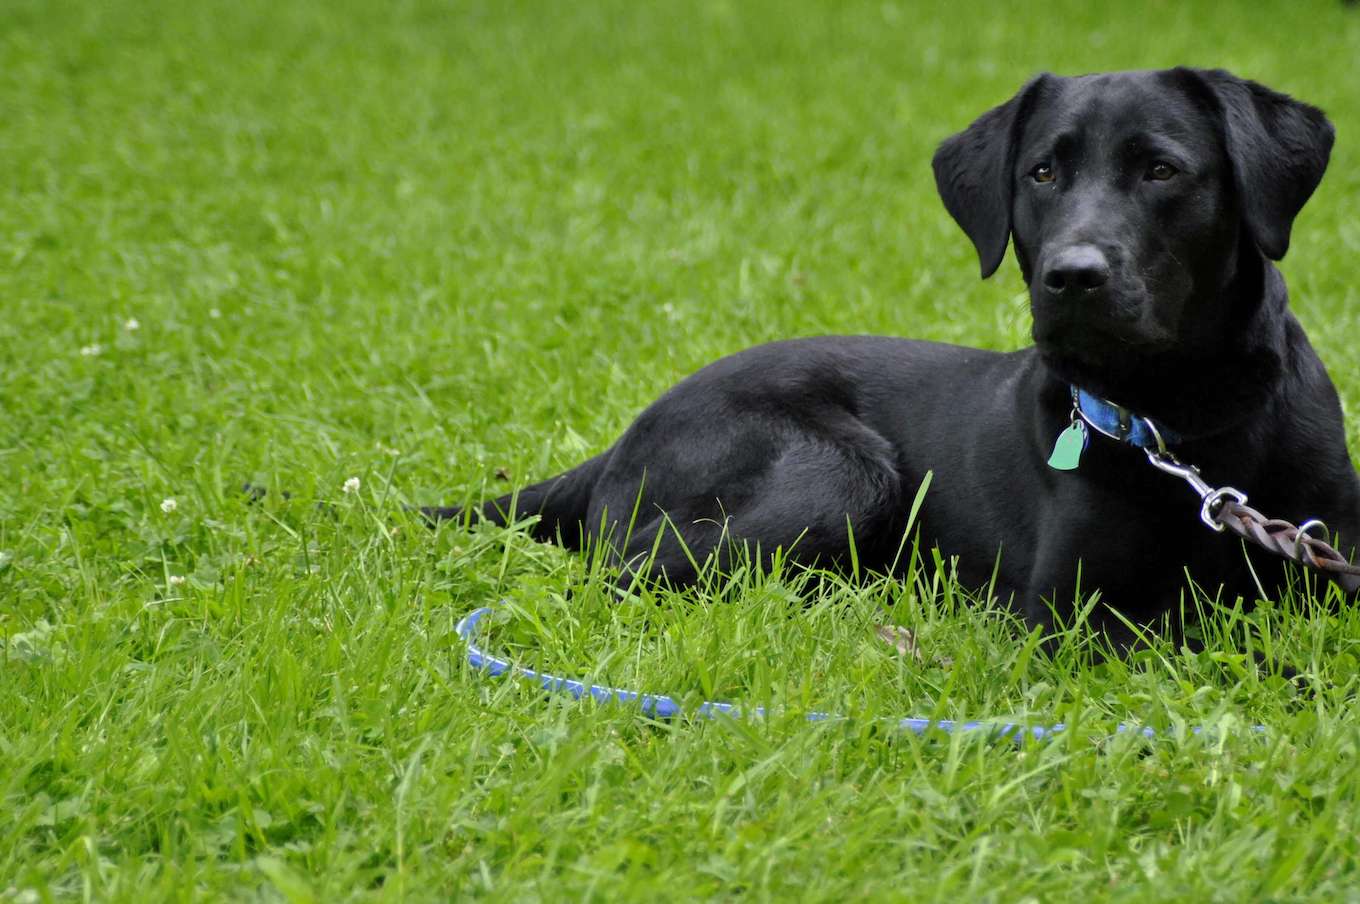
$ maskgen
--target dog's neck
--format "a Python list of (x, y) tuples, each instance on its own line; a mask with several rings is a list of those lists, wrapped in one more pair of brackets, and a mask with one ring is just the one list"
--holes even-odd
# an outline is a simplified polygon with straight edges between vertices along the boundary
[(1243, 254), (1218, 298), (1197, 310), (1211, 306), (1223, 315), (1215, 347), (1192, 354), (1121, 356), (1119, 350), (1111, 350), (1109, 372), (1075, 372), (1063, 363), (1044, 358), (1056, 379), (1116, 402), (1190, 440), (1225, 435), (1261, 414), (1277, 394), (1286, 366), (1288, 312), (1286, 287), (1281, 273), (1253, 247), (1250, 254)]

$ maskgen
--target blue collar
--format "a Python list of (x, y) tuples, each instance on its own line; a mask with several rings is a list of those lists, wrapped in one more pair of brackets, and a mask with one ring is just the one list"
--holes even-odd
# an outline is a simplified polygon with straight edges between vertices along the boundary
[(1174, 445), (1182, 441), (1178, 434), (1161, 425), (1154, 425), (1146, 418), (1135, 414), (1128, 409), (1096, 396), (1074, 385), (1071, 390), (1075, 410), (1086, 423), (1097, 431), (1111, 438), (1145, 449), (1159, 449), (1158, 433), (1166, 446)]

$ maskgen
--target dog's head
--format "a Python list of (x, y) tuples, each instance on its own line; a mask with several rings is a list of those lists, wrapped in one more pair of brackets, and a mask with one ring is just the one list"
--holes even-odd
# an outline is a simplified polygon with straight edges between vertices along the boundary
[(1250, 264), (1259, 276), (1261, 256), (1278, 261), (1288, 248), (1292, 223), (1324, 174), (1334, 131), (1320, 110), (1223, 71), (1177, 69), (1074, 77), (1038, 76), (1015, 96), (942, 144), (933, 160), (937, 186), (946, 207), (977, 247), (984, 279), (999, 267), (1010, 237), (1031, 295), (1035, 340), (1044, 356), (1070, 379), (1081, 380), (1114, 359), (1213, 356), (1234, 315), (1230, 288)]

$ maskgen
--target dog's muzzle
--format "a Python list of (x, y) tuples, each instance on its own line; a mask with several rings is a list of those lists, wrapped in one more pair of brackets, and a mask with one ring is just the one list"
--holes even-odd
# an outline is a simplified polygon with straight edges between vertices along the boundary
[(1111, 269), (1104, 253), (1094, 245), (1080, 244), (1067, 247), (1051, 255), (1044, 265), (1040, 278), (1045, 291), (1056, 299), (1073, 300), (1092, 296), (1104, 289), (1110, 280)]

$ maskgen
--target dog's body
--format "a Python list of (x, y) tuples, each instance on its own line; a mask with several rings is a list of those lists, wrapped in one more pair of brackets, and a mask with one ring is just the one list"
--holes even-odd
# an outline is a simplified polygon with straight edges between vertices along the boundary
[[(835, 337), (775, 342), (722, 359), (681, 382), (646, 409), (610, 449), (565, 474), (478, 507), (474, 514), (492, 522), (538, 513), (535, 535), (572, 545), (601, 540), (615, 548), (629, 578), (645, 567), (679, 585), (695, 578), (694, 561), (726, 556), (732, 541), (822, 564), (844, 563), (852, 553), (869, 570), (887, 570), (896, 562), (913, 497), (928, 471), (934, 476), (920, 519), (921, 539), (958, 560), (962, 580), (1012, 602), (1031, 624), (1044, 624), (1090, 590), (1135, 622), (1148, 623), (1175, 605), (1189, 575), (1207, 591), (1255, 599), (1255, 581), (1239, 544), (1205, 530), (1187, 488), (1149, 466), (1141, 448), (1093, 435), (1076, 471), (1057, 471), (1046, 464), (1055, 440), (1072, 419), (1072, 386), (1120, 402), (1176, 440), (1173, 451), (1215, 485), (1230, 484), (1248, 493), (1253, 506), (1277, 518), (1323, 518), (1349, 551), (1360, 534), (1360, 482), (1347, 453), (1338, 395), (1287, 304), (1284, 282), (1270, 261), (1285, 254), (1293, 219), (1320, 180), (1330, 152), (1332, 129), (1319, 111), (1224, 72), (1173, 70), (1064, 79), (1044, 75), (940, 147), (934, 163), (942, 200), (978, 248), (984, 277), (997, 269), (1011, 236), (1031, 294), (1036, 346), (1009, 354), (884, 337)], [(1253, 555), (1255, 574), (1271, 587), (1283, 576), (1278, 563)], [(1126, 634), (1101, 608), (1093, 616), (1099, 627)], [(453, 508), (427, 510), (432, 517), (460, 517)]]

